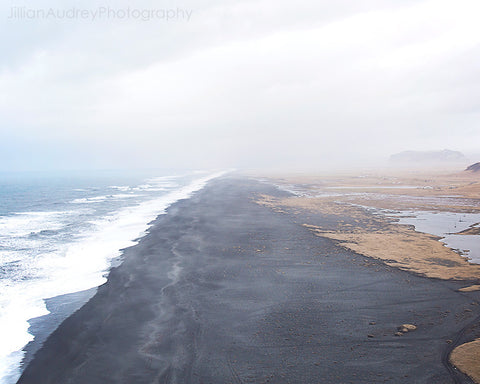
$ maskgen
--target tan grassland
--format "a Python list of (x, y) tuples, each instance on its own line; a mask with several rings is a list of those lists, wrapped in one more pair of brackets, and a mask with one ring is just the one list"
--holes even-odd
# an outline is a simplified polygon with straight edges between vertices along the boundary
[(477, 285), (473, 285), (459, 289), (459, 291), (464, 292), (469, 292), (476, 291), (480, 290), (480, 285), (476, 284)]
[[(338, 228), (334, 230), (324, 228), (304, 222), (305, 226), (320, 236), (338, 240), (341, 245), (363, 255), (381, 260), (391, 266), (433, 278), (461, 280), (475, 280), (480, 279), (480, 265), (468, 263), (467, 259), (439, 242), (439, 237), (415, 231), (412, 227), (392, 223), (390, 218), (375, 215), (375, 217), (359, 207), (343, 204), (323, 198), (295, 197), (279, 199), (264, 195), (259, 198), (258, 202), (280, 211), (287, 209), (307, 209), (334, 216), (339, 216)], [(354, 219), (354, 224), (344, 222), (339, 218), (347, 216)]]
[(302, 186), (313, 195), (319, 192), (326, 196), (330, 194), (337, 194), (335, 201), (340, 201), (383, 209), (400, 209), (431, 210), (465, 212), (480, 212), (480, 173), (473, 173), (461, 171), (447, 174), (441, 171), (429, 172), (413, 172), (387, 170), (383, 172), (377, 171), (372, 171), (361, 174), (313, 175), (299, 174), (270, 178), (280, 184), (293, 184)]
[(476, 383), (480, 383), (480, 339), (461, 345), (454, 349), (450, 356), (450, 362), (456, 367), (460, 370), (465, 373), (473, 379)]
[[(394, 220), (384, 215), (374, 215), (362, 207), (392, 210), (427, 210), (453, 212), (480, 212), (480, 174), (459, 171), (454, 173), (447, 174), (440, 172), (372, 172), (359, 175), (350, 174), (318, 176), (308, 175), (296, 175), (269, 178), (277, 184), (289, 187), (294, 186), (302, 191), (302, 196), (279, 199), (264, 195), (258, 197), (257, 202), (280, 212), (287, 210), (294, 212), (305, 210), (317, 212), (338, 219), (336, 228), (323, 228), (312, 223), (304, 223), (304, 226), (319, 236), (326, 237), (337, 241), (344, 247), (369, 257), (379, 259), (390, 266), (432, 278), (472, 281), (480, 282), (480, 265), (468, 263), (467, 259), (441, 243), (438, 237), (428, 234), (417, 232), (410, 226), (395, 224)], [(451, 363), (480, 384), (480, 339), (457, 347), (451, 354)], [(479, 236), (480, 230), (476, 225), (460, 234)], [(474, 284), (461, 289), (464, 293), (480, 289), (480, 284)]]

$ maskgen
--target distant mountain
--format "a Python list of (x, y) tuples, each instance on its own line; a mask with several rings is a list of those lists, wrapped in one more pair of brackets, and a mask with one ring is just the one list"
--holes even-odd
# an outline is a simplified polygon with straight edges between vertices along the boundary
[(403, 164), (432, 165), (436, 164), (459, 163), (465, 163), (469, 161), (461, 152), (445, 149), (440, 151), (406, 151), (395, 154), (390, 156), (390, 162), (394, 164)]
[(480, 162), (476, 162), (478, 163), (473, 164), (468, 167), (467, 167), (465, 171), (478, 172), (480, 172)]

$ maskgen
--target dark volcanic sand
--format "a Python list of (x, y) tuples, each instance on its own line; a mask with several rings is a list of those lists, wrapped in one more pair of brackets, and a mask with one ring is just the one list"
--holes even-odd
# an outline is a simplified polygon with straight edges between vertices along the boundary
[[(108, 281), (89, 302), (62, 324), (49, 338), (25, 371), (19, 382), (24, 384), (109, 383), (392, 383), (471, 383), (469, 379), (454, 371), (444, 363), (452, 345), (470, 336), (468, 327), (480, 314), (479, 306), (472, 303), (479, 293), (456, 293), (461, 284), (427, 279), (394, 269), (339, 247), (334, 241), (316, 236), (303, 226), (302, 214), (280, 213), (254, 203), (252, 199), (257, 193), (285, 194), (267, 185), (253, 181), (224, 178), (211, 183), (191, 199), (179, 202), (170, 208), (167, 215), (160, 216), (148, 235), (137, 245), (126, 250), (123, 264), (112, 270)], [(418, 330), (399, 337), (393, 335), (403, 322), (418, 325)], [(335, 225), (320, 215), (309, 215), (309, 224)]]

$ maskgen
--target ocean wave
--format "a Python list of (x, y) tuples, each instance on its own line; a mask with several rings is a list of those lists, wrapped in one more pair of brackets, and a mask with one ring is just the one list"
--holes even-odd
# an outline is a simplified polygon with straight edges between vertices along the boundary
[(71, 203), (76, 204), (83, 204), (98, 203), (103, 202), (109, 200), (114, 200), (130, 198), (138, 196), (139, 195), (131, 194), (116, 194), (114, 195), (107, 195), (91, 197), (74, 199)]
[(49, 212), (22, 212), (0, 217), (0, 237), (14, 237), (27, 236), (33, 233), (48, 230), (58, 230), (63, 226), (65, 217), (72, 214), (76, 214), (76, 212), (68, 211), (53, 211)]
[(134, 187), (128, 186), (119, 186), (111, 185), (113, 186), (109, 186), (108, 188), (115, 189), (121, 191), (129, 191)]
[[(6, 268), (18, 269), (26, 278), (22, 280), (10, 279), (0, 280), (0, 337), (3, 341), (0, 345), (0, 383), (13, 383), (20, 374), (19, 365), (23, 355), (22, 348), (34, 338), (28, 331), (30, 325), (27, 320), (49, 314), (43, 299), (85, 290), (100, 285), (106, 281), (106, 274), (114, 258), (120, 256), (121, 250), (135, 244), (146, 234), (154, 219), (176, 201), (190, 197), (195, 192), (203, 188), (207, 182), (214, 178), (221, 176), (223, 171), (196, 179), (185, 185), (152, 199), (122, 208), (99, 219), (89, 221), (89, 225), (68, 243), (56, 244), (53, 251), (46, 251), (26, 260), (18, 257), (21, 253), (9, 252), (10, 264)], [(5, 236), (27, 235), (60, 229), (65, 212), (31, 212), (0, 219), (0, 228), (6, 229)], [(20, 223), (20, 229), (15, 225)]]
[(177, 188), (182, 185), (175, 181), (181, 176), (162, 176), (148, 179), (142, 184), (135, 186), (123, 186), (113, 185), (109, 186), (109, 188), (124, 192), (133, 191), (166, 191), (170, 189)]

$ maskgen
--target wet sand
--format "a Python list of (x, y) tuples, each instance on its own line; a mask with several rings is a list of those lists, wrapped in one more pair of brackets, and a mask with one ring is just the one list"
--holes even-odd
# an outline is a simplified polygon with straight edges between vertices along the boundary
[[(165, 215), (159, 217), (147, 236), (137, 245), (125, 251), (124, 262), (110, 273), (108, 281), (87, 304), (69, 318), (50, 336), (23, 373), (19, 383), (321, 383), (471, 383), (470, 379), (450, 366), (448, 356), (455, 346), (479, 336), (480, 296), (479, 291), (459, 292), (465, 283), (425, 278), (387, 265), (381, 261), (363, 256), (341, 246), (338, 241), (318, 235), (302, 224), (306, 223), (327, 229), (355, 220), (346, 214), (338, 216), (312, 211), (275, 210), (255, 202), (262, 194), (284, 199), (288, 194), (270, 186), (253, 180), (225, 178), (213, 182), (192, 198), (173, 205)], [(412, 323), (417, 329), (399, 336), (397, 327)]]

